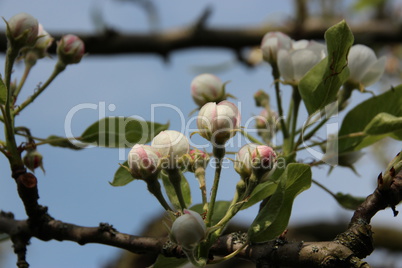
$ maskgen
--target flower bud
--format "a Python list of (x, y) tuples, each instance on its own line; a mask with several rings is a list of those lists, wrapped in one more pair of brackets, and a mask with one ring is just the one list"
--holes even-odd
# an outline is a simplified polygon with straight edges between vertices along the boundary
[(23, 158), (23, 162), (26, 167), (33, 172), (34, 172), (35, 168), (36, 170), (39, 166), (44, 173), (45, 171), (43, 167), (43, 158), (41, 154), (35, 149), (30, 149), (32, 150), (27, 150), (27, 152), (25, 156)]
[(265, 107), (269, 105), (269, 101), (270, 101), (269, 95), (262, 90), (258, 90), (254, 95), (255, 102), (257, 107)]
[(269, 33), (265, 34), (262, 40), (261, 44), (261, 48), (263, 55), (264, 60), (272, 64), (272, 63), (276, 64), (277, 62), (277, 55), (279, 50), (282, 49), (287, 50), (291, 49), (292, 41), (290, 37), (280, 32), (267, 32)]
[(197, 118), (197, 126), (200, 132), (201, 136), (210, 141), (215, 145), (224, 145), (226, 141), (235, 135), (240, 126), (240, 121), (241, 119), (240, 114), (236, 105), (228, 101), (223, 101), (218, 104), (211, 102), (204, 105), (200, 110), (199, 114)]
[(66, 65), (69, 64), (79, 63), (81, 60), (85, 52), (85, 46), (83, 41), (78, 37), (74, 35), (69, 34), (62, 37), (60, 41), (57, 44), (57, 53), (60, 61)]
[(218, 102), (226, 99), (225, 90), (225, 86), (217, 76), (210, 74), (206, 73), (197, 76), (192, 80), (191, 85), (191, 93), (194, 100), (197, 105), (202, 106), (208, 102)]
[(187, 138), (181, 133), (177, 131), (171, 130), (161, 131), (157, 136), (153, 138), (151, 146), (158, 151), (161, 156), (168, 161), (162, 162), (163, 166), (166, 162), (167, 165), (162, 167), (163, 168), (173, 169), (178, 168), (181, 166), (184, 155), (188, 154), (189, 150), (189, 142)]
[(130, 151), (128, 155), (128, 165), (130, 169), (132, 176), (136, 179), (141, 179), (146, 180), (152, 177), (156, 177), (159, 171), (159, 159), (160, 161), (159, 153), (152, 147), (148, 145), (136, 144)]
[(236, 160), (234, 166), (236, 172), (240, 174), (242, 178), (246, 178), (250, 176), (253, 172), (257, 172), (261, 174), (271, 170), (274, 166), (276, 159), (276, 155), (274, 151), (271, 147), (264, 145), (259, 145), (251, 143), (247, 144), (240, 149), (236, 155)]
[(366, 87), (378, 81), (382, 75), (385, 69), (386, 59), (385, 57), (377, 58), (373, 50), (367, 46), (358, 44), (351, 47), (348, 57), (348, 65), (350, 73), (349, 77), (348, 82), (354, 84), (353, 88), (362, 88)]
[(17, 46), (15, 47), (21, 48), (25, 46), (30, 46), (34, 45), (38, 35), (38, 21), (34, 17), (29, 14), (25, 13), (19, 13), (10, 18), (7, 22), (7, 37), (11, 44)]
[(198, 149), (191, 149), (189, 153), (190, 157), (189, 160), (188, 171), (193, 172), (199, 167), (203, 167), (205, 169), (210, 159), (209, 155), (205, 152)]
[(33, 66), (35, 64), (36, 64), (37, 59), (39, 59), (43, 58), (48, 55), (47, 54), (47, 50), (51, 45), (54, 39), (46, 32), (41, 24), (39, 24), (39, 28), (38, 35), (35, 45), (31, 47), (28, 47), (21, 52), (25, 55), (24, 56), (25, 62)]
[(196, 211), (186, 210), (183, 210), (184, 214), (178, 217), (174, 222), (171, 229), (171, 239), (185, 250), (190, 250), (194, 249), (205, 236), (206, 232), (206, 227), (204, 222), (201, 216)]

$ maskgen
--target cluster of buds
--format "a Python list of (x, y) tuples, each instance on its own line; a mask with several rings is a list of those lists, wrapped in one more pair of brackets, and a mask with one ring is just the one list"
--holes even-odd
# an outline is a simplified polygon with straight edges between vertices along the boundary
[[(47, 49), (51, 46), (53, 39), (44, 29), (32, 15), (25, 13), (20, 13), (10, 18), (6, 23), (7, 25), (7, 37), (11, 46), (19, 50), (20, 49), (24, 48), (23, 54), (25, 55), (26, 60), (36, 62), (36, 60), (45, 57), (47, 54)], [(79, 63), (85, 52), (85, 47), (83, 41), (78, 37), (74, 35), (64, 35), (57, 45), (57, 52), (59, 59), (64, 65), (76, 63)]]
[(200, 132), (200, 135), (209, 141), (215, 146), (218, 147), (223, 145), (231, 138), (235, 135), (238, 130), (240, 126), (241, 117), (238, 109), (236, 105), (228, 101), (223, 101), (219, 103), (210, 102), (204, 105), (200, 110), (197, 120), (197, 126)]
[(189, 153), (189, 158), (188, 171), (193, 172), (194, 172), (198, 169), (196, 168), (201, 168), (205, 169), (209, 162), (210, 158), (208, 154), (208, 153), (205, 152), (198, 149), (191, 149)]
[(136, 179), (141, 179), (145, 180), (156, 177), (161, 169), (171, 169), (180, 168), (184, 162), (184, 156), (188, 154), (189, 150), (189, 143), (187, 138), (180, 132), (171, 130), (167, 130), (159, 133), (152, 141), (151, 146), (147, 145), (139, 144), (134, 145), (128, 155), (128, 163), (132, 176)]
[(276, 155), (274, 151), (271, 147), (264, 145), (259, 145), (251, 143), (245, 145), (240, 149), (236, 155), (236, 160), (234, 164), (234, 167), (237, 173), (244, 179), (248, 178), (254, 173), (258, 177), (260, 177), (274, 168), (276, 161)]

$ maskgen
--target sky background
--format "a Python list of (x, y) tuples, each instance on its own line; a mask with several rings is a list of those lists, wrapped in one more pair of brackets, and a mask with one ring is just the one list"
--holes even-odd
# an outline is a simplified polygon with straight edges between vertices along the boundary
[[(156, 122), (163, 123), (170, 121), (171, 129), (181, 131), (182, 127), (178, 111), (168, 108), (158, 108), (152, 111), (152, 104), (168, 104), (177, 107), (185, 117), (185, 123), (189, 122), (189, 113), (196, 108), (190, 94), (190, 81), (209, 66), (226, 65), (230, 67), (215, 73), (224, 81), (231, 81), (227, 86), (227, 91), (238, 98), (233, 102), (240, 104), (243, 122), (260, 111), (254, 104), (253, 95), (258, 89), (263, 89), (270, 94), (274, 93), (269, 65), (264, 64), (252, 69), (236, 63), (233, 52), (221, 49), (202, 49), (198, 48), (172, 52), (169, 63), (155, 55), (86, 56), (78, 65), (70, 65), (51, 85), (43, 94), (18, 117), (17, 125), (30, 127), (33, 136), (44, 137), (53, 135), (66, 136), (65, 120), (70, 111), (76, 107), (106, 105), (106, 114), (100, 113), (100, 109), (81, 109), (72, 118), (72, 133), (78, 136), (91, 124), (105, 116), (135, 116), (150, 120), (154, 117)], [(72, 151), (42, 145), (39, 150), (44, 157), (45, 175), (39, 169), (36, 173), (39, 181), (40, 204), (48, 206), (50, 215), (59, 220), (85, 226), (96, 226), (101, 222), (109, 222), (120, 232), (138, 234), (149, 220), (163, 212), (158, 203), (147, 191), (145, 183), (136, 180), (124, 187), (111, 187), (108, 182), (112, 180), (119, 163), (124, 162), (128, 149), (122, 155), (117, 149), (91, 148), (79, 151)], [(90, 33), (96, 30), (90, 15), (95, 7), (102, 13), (107, 25), (125, 32), (147, 32), (150, 27), (143, 9), (124, 1), (103, 0), (99, 1), (47, 1), (43, 0), (29, 1), (2, 0), (0, 4), (1, 16), (7, 19), (20, 12), (26, 12), (36, 17), (48, 32), (73, 33)], [(274, 1), (257, 0), (247, 1), (235, 1), (231, 0), (211, 1), (160, 0), (155, 1), (162, 30), (185, 26), (193, 23), (207, 6), (211, 6), (214, 12), (206, 25), (220, 27), (247, 27), (289, 18), (293, 11), (292, 0)], [(120, 250), (102, 245), (90, 244), (83, 246), (70, 242), (42, 241), (33, 238), (26, 257), (32, 268), (101, 267), (113, 259)], [(346, 168), (337, 168), (328, 176), (328, 168), (313, 169), (313, 178), (327, 186), (334, 192), (352, 193), (358, 196), (366, 196), (374, 190), (377, 175), (384, 168), (376, 163), (369, 150), (364, 150), (368, 153), (357, 163), (356, 168), (361, 176), (357, 176)], [(333, 198), (313, 184), (311, 189), (301, 194), (295, 201), (290, 224), (307, 223), (318, 219), (333, 222), (350, 218), (353, 213), (339, 207)], [(0, 162), (0, 209), (14, 213), (17, 219), (25, 219), (25, 212), (16, 191), (15, 183), (11, 178), (7, 161), (1, 157)], [(53, 69), (56, 59), (43, 59), (34, 68), (20, 96), (20, 102), (31, 94), (38, 83), (45, 81)], [(232, 169), (225, 169), (217, 199), (231, 200), (238, 177)], [(13, 267), (16, 261), (9, 242), (3, 242), (0, 263), (7, 267)], [(401, 218), (392, 218), (392, 212), (388, 210), (379, 213), (372, 223), (400, 226)], [(255, 206), (239, 214), (237, 220), (250, 224), (257, 211)], [(187, 173), (187, 177), (192, 189), (194, 203), (200, 202), (198, 186), (193, 174)], [(20, 78), (23, 68), (23, 64), (15, 66), (14, 78)], [(370, 96), (355, 93), (353, 105)], [(392, 158), (400, 149), (400, 144), (390, 149), (388, 156)], [(283, 98), (288, 101), (291, 89), (283, 86)], [(236, 140), (236, 145), (242, 146), (247, 142), (239, 136)], [(306, 119), (306, 112), (302, 106), (300, 124)], [(340, 125), (343, 114), (330, 121)], [(371, 87), (377, 92), (388, 84)], [(205, 143), (202, 139), (195, 137), (191, 141)], [(310, 155), (303, 154), (297, 157), (311, 159)], [(0, 54), (0, 62), (4, 64), (4, 55)], [(211, 169), (207, 183), (211, 184)], [(343, 1), (347, 5), (352, 1)], [(195, 128), (194, 122), (189, 126)]]

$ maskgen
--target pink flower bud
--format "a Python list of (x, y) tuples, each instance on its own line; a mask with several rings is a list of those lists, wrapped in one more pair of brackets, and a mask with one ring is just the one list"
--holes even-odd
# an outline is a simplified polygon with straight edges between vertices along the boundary
[(170, 169), (177, 168), (181, 165), (182, 157), (189, 152), (189, 142), (187, 138), (181, 133), (177, 131), (171, 130), (161, 131), (157, 136), (153, 138), (151, 146), (159, 152), (161, 156), (167, 159), (167, 166), (161, 168), (168, 168)]
[(225, 94), (224, 85), (221, 81), (217, 76), (210, 74), (206, 73), (197, 76), (192, 80), (191, 85), (191, 93), (195, 103), (201, 106), (209, 102), (216, 102), (221, 101), (225, 99)]
[(184, 209), (184, 214), (178, 217), (174, 222), (171, 229), (171, 239), (179, 245), (185, 250), (190, 250), (194, 249), (205, 236), (206, 232), (206, 227), (204, 222), (201, 216), (197, 212)]
[(59, 57), (60, 61), (67, 65), (68, 64), (70, 64), (79, 63), (84, 55), (85, 51), (85, 46), (83, 41), (78, 37), (74, 35), (69, 34), (62, 37), (60, 41), (57, 44), (57, 53)]
[(154, 177), (158, 174), (159, 170), (159, 153), (155, 149), (148, 145), (136, 144), (130, 151), (128, 155), (128, 165), (131, 171), (132, 176), (137, 179), (141, 179), (146, 180), (147, 178)]
[(7, 23), (8, 27), (7, 28), (7, 36), (10, 41), (12, 45), (14, 44), (21, 48), (21, 47), (26, 46), (30, 46), (34, 44), (38, 35), (38, 21), (34, 17), (29, 14), (25, 13), (19, 13), (10, 18)]
[(39, 167), (44, 172), (45, 172), (43, 166), (43, 158), (41, 154), (35, 149), (31, 149), (30, 151), (29, 149), (23, 159), (24, 164), (28, 169), (32, 171), (32, 172)]
[(292, 41), (290, 37), (280, 32), (267, 32), (269, 33), (265, 34), (262, 40), (261, 44), (261, 48), (263, 55), (264, 60), (270, 63), (276, 63), (277, 61), (277, 55), (279, 50), (281, 49), (288, 50), (290, 49), (292, 45)]
[(265, 172), (270, 171), (273, 167), (275, 163), (276, 159), (276, 155), (274, 151), (271, 147), (264, 145), (259, 145), (251, 143), (247, 144), (240, 149), (236, 155), (236, 160), (234, 166), (236, 172), (240, 174), (244, 178), (251, 176), (252, 173), (256, 171), (259, 172), (261, 171), (265, 173)]
[(223, 101), (218, 104), (211, 102), (204, 105), (200, 110), (197, 120), (197, 126), (200, 132), (201, 136), (210, 141), (215, 145), (224, 145), (226, 142), (228, 140), (235, 135), (240, 126), (241, 117), (236, 105), (228, 101)]

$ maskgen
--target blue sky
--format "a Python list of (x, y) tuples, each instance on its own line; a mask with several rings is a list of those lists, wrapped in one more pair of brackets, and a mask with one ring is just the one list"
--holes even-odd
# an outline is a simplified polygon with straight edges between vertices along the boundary
[[(152, 116), (151, 104), (169, 104), (178, 107), (186, 117), (196, 107), (190, 96), (190, 82), (197, 73), (194, 68), (233, 62), (234, 56), (232, 52), (219, 49), (192, 49), (172, 53), (168, 65), (159, 56), (151, 55), (88, 56), (79, 64), (69, 66), (51, 85), (18, 119), (17, 124), (29, 127), (35, 136), (46, 137), (52, 134), (65, 136), (65, 117), (76, 105), (114, 105), (114, 111), (106, 110), (105, 116), (137, 116), (150, 120)], [(60, 220), (86, 226), (96, 226), (101, 222), (108, 222), (121, 232), (138, 234), (147, 221), (162, 212), (156, 200), (147, 192), (145, 183), (137, 180), (124, 187), (113, 187), (109, 185), (115, 171), (123, 160), (119, 158), (119, 150), (102, 148), (92, 148), (80, 151), (69, 151), (42, 145), (39, 149), (44, 157), (45, 176), (40, 170), (36, 173), (39, 181), (40, 203), (49, 207), (50, 215)], [(95, 30), (89, 15), (95, 4), (101, 9), (107, 23), (123, 31), (147, 31), (149, 27), (146, 17), (141, 9), (123, 1), (119, 3), (110, 0), (94, 1), (27, 1), (17, 1), (5, 0), (0, 2), (1, 16), (7, 19), (19, 12), (28, 12), (37, 18), (50, 33), (55, 31), (64, 33), (77, 32), (86, 33)], [(289, 17), (293, 9), (291, 0), (275, 1), (254, 0), (250, 1), (190, 1), (178, 0), (166, 1), (155, 1), (158, 10), (162, 29), (185, 26), (194, 21), (209, 4), (214, 12), (208, 22), (209, 26), (252, 26)], [(53, 267), (99, 267), (112, 259), (119, 250), (111, 247), (93, 244), (82, 246), (69, 242), (45, 242), (34, 239), (28, 249), (28, 261), (32, 267), (48, 268)], [(224, 81), (230, 81), (226, 90), (237, 97), (241, 104), (243, 123), (246, 118), (259, 113), (252, 96), (260, 88), (273, 95), (272, 79), (269, 66), (264, 64), (253, 69), (249, 69), (239, 64), (234, 64), (230, 68), (216, 74)], [(335, 192), (340, 191), (366, 196), (374, 189), (376, 176), (381, 170), (381, 166), (374, 164), (369, 152), (356, 166), (362, 177), (357, 177), (349, 170), (339, 167), (328, 177), (326, 168), (314, 170), (313, 177)], [(340, 208), (332, 198), (313, 184), (310, 190), (303, 193), (296, 199), (290, 224), (308, 222), (317, 219), (332, 221), (351, 217), (351, 212)], [(5, 159), (1, 157), (0, 206), (1, 210), (14, 212), (17, 219), (25, 218), (24, 210), (18, 196)], [(21, 101), (30, 95), (37, 84), (46, 80), (55, 63), (55, 59), (44, 59), (35, 67), (21, 95)], [(88, 126), (99, 119), (99, 109), (84, 109), (76, 113), (72, 121), (72, 133), (78, 135)], [(232, 196), (238, 177), (231, 169), (223, 171), (222, 184), (218, 199), (229, 200)], [(180, 130), (181, 126), (177, 112), (167, 108), (157, 108), (155, 112), (155, 121), (162, 123), (171, 122), (171, 129)], [(5, 258), (1, 258), (6, 267), (12, 267), (16, 261), (9, 242), (4, 242)], [(400, 224), (400, 219), (393, 219), (390, 211), (380, 212), (374, 223)], [(251, 222), (258, 208), (254, 207), (241, 213), (238, 219), (244, 222)], [(187, 174), (196, 203), (201, 200), (198, 194), (197, 183), (192, 174)], [(15, 77), (19, 78), (24, 68), (20, 65), (15, 67)], [(283, 87), (283, 99), (290, 98), (290, 88)], [(354, 94), (358, 101), (369, 96)], [(300, 121), (304, 121), (307, 114), (303, 112)], [(398, 148), (394, 148), (390, 156), (397, 153)], [(4, 55), (0, 55), (0, 62), (4, 63)], [(341, 122), (342, 115), (333, 121)]]

